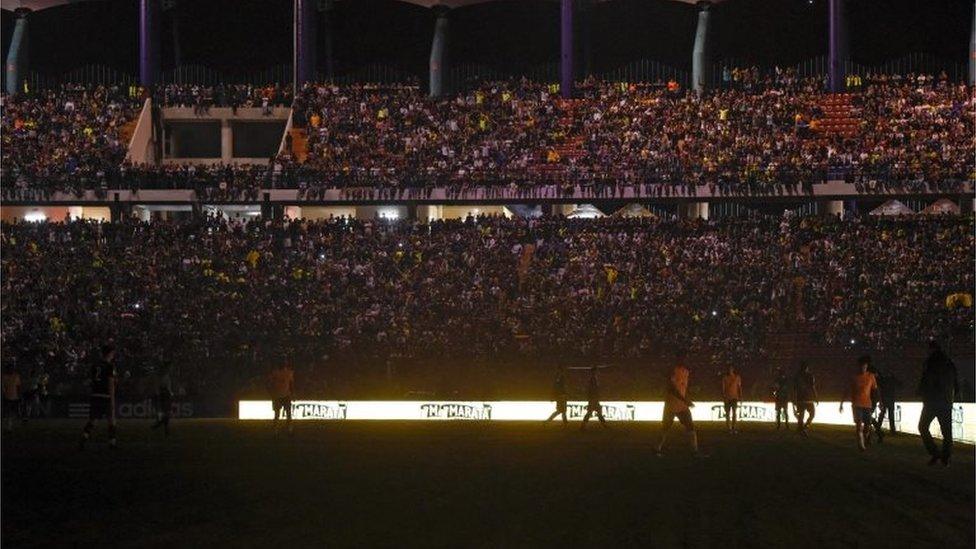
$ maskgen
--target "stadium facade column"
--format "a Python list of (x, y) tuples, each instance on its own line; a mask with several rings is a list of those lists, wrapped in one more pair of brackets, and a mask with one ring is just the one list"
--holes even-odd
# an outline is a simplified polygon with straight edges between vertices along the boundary
[(316, 6), (313, 0), (294, 0), (293, 7), (293, 83), (296, 93), (306, 83), (315, 80), (316, 28)]
[(160, 0), (140, 0), (140, 11), (139, 32), (140, 36), (139, 51), (140, 85), (147, 87), (154, 86), (159, 78), (160, 66), (160, 26), (161, 9)]
[(560, 68), (561, 74), (560, 88), (561, 96), (565, 99), (573, 98), (574, 92), (574, 40), (573, 35), (574, 25), (573, 20), (574, 0), (561, 0), (561, 64)]
[(697, 202), (697, 213), (696, 218), (707, 220), (709, 219), (710, 210), (708, 202)]
[(709, 202), (685, 202), (678, 205), (679, 217), (684, 217), (688, 219), (709, 219)]
[(334, 77), (333, 33), (332, 16), (334, 5), (333, 0), (326, 0), (322, 5), (321, 14), (322, 20), (321, 25), (324, 32), (323, 40), (324, 66), (325, 73), (324, 74), (325, 80), (331, 81)]
[(231, 162), (233, 158), (233, 129), (230, 120), (224, 117), (221, 121), (221, 162), (226, 163)]
[(697, 26), (693, 51), (692, 68), (692, 84), (693, 90), (697, 93), (703, 92), (708, 86), (709, 63), (710, 59), (708, 44), (709, 24), (711, 15), (710, 11), (711, 3), (707, 1), (698, 2), (699, 9)]
[(846, 63), (849, 55), (845, 12), (844, 11), (844, 0), (828, 0), (829, 33), (828, 46), (828, 90), (833, 93), (840, 93), (846, 91)]
[(974, 207), (976, 207), (976, 199), (971, 196), (963, 196), (959, 201), (960, 213), (965, 214), (972, 214), (974, 211)]
[(24, 8), (19, 8), (14, 11), (16, 19), (5, 66), (5, 90), (11, 94), (18, 92), (21, 78), (26, 75), (28, 62), (27, 57), (27, 40), (28, 24), (27, 17), (31, 10)]
[(163, 4), (164, 11), (168, 11), (170, 16), (172, 45), (173, 67), (181, 67), (182, 62), (180, 32), (179, 28), (180, 24), (179, 9), (177, 4), (177, 0), (170, 0)]
[(581, 25), (582, 43), (582, 60), (581, 75), (583, 79), (593, 74), (593, 54), (592, 35), (593, 27), (592, 23), (593, 17), (593, 8), (591, 0), (582, 0), (582, 10), (583, 20)]
[(449, 91), (445, 83), (445, 76), (448, 66), (449, 12), (449, 8), (441, 5), (434, 8), (436, 16), (429, 60), (429, 95), (434, 98), (443, 96)]
[(969, 50), (968, 79), (969, 86), (976, 86), (976, 9), (974, 9)]
[(843, 217), (844, 213), (844, 202), (841, 200), (826, 200), (821, 202), (819, 210), (827, 215), (838, 217)]

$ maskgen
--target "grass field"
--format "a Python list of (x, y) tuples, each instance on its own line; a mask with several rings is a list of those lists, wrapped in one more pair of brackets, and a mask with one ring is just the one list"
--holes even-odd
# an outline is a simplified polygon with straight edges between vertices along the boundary
[(717, 425), (701, 425), (701, 439), (711, 458), (694, 459), (677, 428), (665, 458), (653, 455), (654, 425), (615, 425), (611, 431), (566, 429), (557, 424), (387, 423), (297, 423), (294, 435), (275, 437), (270, 424), (224, 420), (175, 421), (172, 436), (165, 440), (142, 420), (121, 423), (119, 449), (108, 449), (103, 425), (84, 453), (75, 448), (81, 421), (36, 421), (2, 437), (2, 530), (4, 547), (85, 545), (253, 547), (364, 546), (810, 547), (974, 547), (974, 447), (958, 444), (951, 468), (929, 468), (918, 437), (901, 436), (858, 453), (850, 429), (820, 428), (807, 439), (763, 425), (747, 423), (739, 436), (726, 435)]

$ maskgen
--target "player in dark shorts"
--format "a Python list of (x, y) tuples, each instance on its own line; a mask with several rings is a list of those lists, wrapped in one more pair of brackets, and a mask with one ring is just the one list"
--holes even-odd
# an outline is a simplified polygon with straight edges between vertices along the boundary
[(793, 391), (795, 412), (798, 423), (798, 431), (802, 436), (807, 436), (807, 432), (815, 416), (816, 406), (819, 400), (814, 376), (806, 362), (800, 362), (797, 372), (794, 377)]
[(152, 426), (154, 430), (162, 425), (165, 437), (169, 435), (169, 428), (171, 415), (172, 401), (172, 383), (170, 373), (171, 368), (169, 362), (164, 362), (160, 366), (156, 381), (157, 389), (155, 400), (157, 420)]
[[(871, 364), (871, 356), (864, 355), (858, 359), (858, 373), (851, 378), (849, 397), (852, 404), (852, 409), (859, 450), (864, 451), (871, 440), (871, 429), (873, 425), (872, 416), (875, 402), (881, 399), (875, 375), (869, 371)], [(840, 404), (840, 411), (843, 411), (843, 399)]]
[(685, 367), (685, 355), (680, 352), (677, 356), (678, 363), (672, 371), (668, 383), (663, 412), (661, 434), (655, 451), (658, 456), (663, 456), (663, 448), (669, 431), (676, 417), (689, 435), (689, 444), (697, 457), (706, 457), (699, 451), (697, 433), (693, 423), (690, 408), (695, 405), (687, 396), (687, 390), (690, 374), (689, 369)]
[(883, 425), (887, 417), (889, 424), (889, 434), (893, 436), (897, 434), (896, 425), (895, 409), (896, 405), (896, 397), (902, 385), (900, 381), (888, 370), (882, 371), (876, 369), (876, 378), (881, 395), (881, 399), (878, 404), (878, 414), (875, 421), (875, 429), (879, 443), (883, 442)]
[(108, 423), (109, 447), (116, 447), (115, 402), (116, 375), (115, 362), (115, 349), (113, 343), (102, 345), (99, 357), (93, 361), (90, 372), (91, 393), (89, 401), (89, 419), (84, 428), (79, 445), (80, 450), (84, 448), (90, 437), (95, 421), (101, 419), (106, 419)]
[(776, 421), (776, 428), (778, 431), (781, 427), (781, 421), (785, 423), (785, 428), (789, 430), (789, 416), (788, 409), (789, 405), (790, 381), (786, 373), (781, 370), (777, 370), (777, 376), (773, 388), (775, 405)]
[(581, 430), (585, 429), (587, 423), (592, 415), (596, 414), (601, 424), (605, 428), (609, 428), (602, 413), (602, 406), (600, 402), (599, 389), (596, 366), (590, 369), (590, 376), (587, 389), (587, 398), (588, 396), (587, 410), (581, 425)]
[[(960, 389), (957, 370), (953, 362), (935, 341), (929, 341), (930, 354), (924, 364), (922, 377), (918, 386), (917, 393), (922, 399), (923, 404), (918, 426), (922, 441), (930, 457), (928, 464), (932, 466), (941, 461), (943, 466), (949, 466), (953, 444), (953, 406), (960, 396)], [(938, 421), (942, 437), (941, 448), (937, 447), (930, 431), (932, 420)]]
[(567, 413), (567, 396), (565, 374), (565, 368), (558, 368), (553, 390), (553, 399), (556, 405), (556, 409), (545, 422), (553, 421), (556, 417), (561, 415), (564, 425), (568, 422)]
[(728, 364), (726, 374), (722, 376), (722, 386), (724, 410), (726, 417), (726, 426), (729, 433), (734, 434), (738, 433), (737, 427), (738, 411), (739, 403), (742, 397), (742, 381), (741, 377), (735, 370), (734, 365)]
[(272, 370), (269, 375), (269, 387), (272, 398), (272, 403), (274, 411), (274, 425), (276, 432), (278, 427), (278, 422), (281, 412), (284, 411), (286, 417), (288, 432), (292, 434), (292, 402), (294, 387), (294, 372), (290, 365), (285, 364)]

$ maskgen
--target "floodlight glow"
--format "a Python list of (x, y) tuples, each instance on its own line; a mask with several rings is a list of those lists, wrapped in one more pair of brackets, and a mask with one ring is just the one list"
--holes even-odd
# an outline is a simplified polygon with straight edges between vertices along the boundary
[(46, 221), (47, 217), (43, 212), (39, 211), (32, 211), (25, 214), (23, 218), (25, 222), (41, 222)]

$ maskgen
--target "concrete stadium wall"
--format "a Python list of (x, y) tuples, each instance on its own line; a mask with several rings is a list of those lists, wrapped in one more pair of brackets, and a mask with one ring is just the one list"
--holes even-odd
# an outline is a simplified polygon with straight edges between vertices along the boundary
[(126, 156), (126, 160), (136, 165), (150, 163), (154, 163), (154, 149), (152, 139), (152, 130), (151, 99), (146, 99), (141, 112), (134, 132), (129, 142)]

